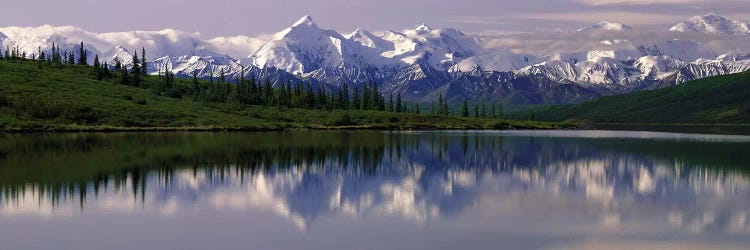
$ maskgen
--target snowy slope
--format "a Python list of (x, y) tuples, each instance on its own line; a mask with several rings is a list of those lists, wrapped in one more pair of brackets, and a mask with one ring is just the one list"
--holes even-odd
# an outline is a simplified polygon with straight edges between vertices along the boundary
[(433, 29), (426, 25), (422, 25), (413, 30), (402, 32), (389, 31), (378, 36), (360, 28), (347, 35), (343, 35), (331, 30), (322, 29), (307, 15), (285, 30), (276, 34), (275, 38), (250, 56), (253, 66), (262, 68), (271, 67), (282, 69), (297, 74), (309, 73), (321, 69), (350, 68), (384, 68), (401, 67), (424, 62), (435, 68), (446, 70), (462, 60), (477, 54), (480, 50), (478, 42), (455, 29)]
[[(30, 55), (41, 49), (47, 53), (51, 50), (52, 44), (60, 45), (61, 50), (74, 52), (77, 56), (80, 42), (84, 42), (87, 49), (90, 63), (97, 54), (102, 61), (113, 64), (115, 59), (119, 60), (126, 65), (132, 65), (132, 54), (137, 52), (141, 58), (141, 49), (146, 48), (148, 62), (165, 57), (200, 57), (205, 61), (211, 61), (215, 58), (225, 57), (223, 53), (216, 52), (214, 44), (201, 40), (198, 33), (190, 33), (169, 29), (158, 31), (142, 31), (99, 33), (88, 32), (80, 28), (69, 26), (58, 27), (46, 25), (38, 27), (12, 27), (0, 28), (0, 33), (4, 34), (2, 41), (3, 49), (16, 46)], [(149, 66), (150, 73), (156, 73), (157, 69)], [(183, 68), (193, 68), (200, 67), (200, 65), (191, 65)]]
[(305, 16), (288, 28), (281, 32), (276, 34), (274, 39), (263, 46), (249, 57), (253, 65), (262, 68), (271, 67), (281, 69), (296, 74), (307, 73), (322, 68), (359, 67), (366, 68), (378, 62), (367, 57), (373, 53), (368, 53), (360, 43), (348, 39), (335, 31), (322, 29), (309, 16)]
[(474, 39), (455, 29), (434, 29), (424, 24), (414, 29), (402, 33), (390, 31), (385, 33), (383, 38), (393, 43), (395, 49), (391, 51), (386, 51), (382, 55), (389, 58), (393, 58), (407, 64), (414, 64), (425, 60), (432, 67), (445, 70), (449, 68), (462, 60), (481, 53), (480, 47), (476, 39)]
[(179, 75), (190, 76), (194, 73), (199, 77), (205, 78), (208, 77), (218, 77), (222, 71), (227, 75), (232, 76), (237, 75), (242, 71), (242, 66), (232, 58), (226, 56), (218, 57), (182, 56), (174, 57), (164, 56), (166, 57), (159, 58), (149, 64), (149, 69), (163, 72), (169, 70)]
[(692, 32), (723, 35), (746, 35), (750, 34), (750, 23), (729, 19), (712, 13), (702, 16), (696, 16), (680, 23), (671, 28), (670, 31), (679, 32)]
[(467, 58), (459, 62), (449, 70), (453, 72), (471, 72), (476, 70), (485, 71), (511, 71), (525, 67), (534, 64), (540, 63), (540, 59), (537, 56), (516, 54), (505, 50), (498, 50)]

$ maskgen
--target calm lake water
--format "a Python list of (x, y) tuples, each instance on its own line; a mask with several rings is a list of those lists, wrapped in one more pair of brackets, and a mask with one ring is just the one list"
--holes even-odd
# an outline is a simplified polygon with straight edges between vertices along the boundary
[(298, 132), (258, 133), (200, 133), (0, 135), (0, 249), (528, 249), (686, 249), (750, 249), (750, 136), (603, 131), (391, 132), (366, 131), (346, 132)]

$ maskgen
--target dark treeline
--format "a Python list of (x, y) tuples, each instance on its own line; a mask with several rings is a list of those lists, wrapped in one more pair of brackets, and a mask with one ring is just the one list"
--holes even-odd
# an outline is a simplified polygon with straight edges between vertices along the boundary
[[(352, 91), (346, 85), (340, 88), (328, 87), (321, 85), (315, 86), (309, 82), (296, 82), (288, 81), (275, 86), (268, 80), (261, 82), (254, 78), (244, 78), (244, 68), (239, 78), (232, 81), (227, 80), (224, 71), (220, 72), (218, 79), (211, 77), (208, 82), (200, 80), (194, 72), (190, 89), (181, 89), (176, 94), (172, 89), (170, 96), (176, 97), (180, 94), (190, 94), (195, 101), (204, 102), (233, 103), (239, 104), (309, 109), (324, 109), (329, 110), (338, 109), (359, 110), (400, 111), (390, 109), (375, 83), (356, 85)], [(159, 79), (164, 79), (158, 88), (163, 89), (175, 88), (174, 81), (174, 74), (166, 70), (164, 74), (159, 74)]]
[[(274, 84), (267, 80), (259, 80), (253, 77), (249, 79), (245, 77), (245, 68), (231, 75), (240, 75), (232, 79), (227, 79), (227, 72), (222, 68), (216, 77), (211, 73), (208, 80), (200, 79), (197, 72), (193, 72), (192, 80), (187, 84), (178, 84), (174, 73), (167, 67), (158, 70), (158, 75), (150, 77), (146, 55), (146, 51), (143, 47), (139, 56), (137, 50), (132, 56), (132, 62), (127, 65), (118, 58), (113, 59), (113, 65), (100, 60), (99, 55), (94, 56), (92, 67), (96, 80), (151, 90), (156, 95), (178, 98), (190, 98), (194, 101), (205, 103), (224, 103), (286, 108), (333, 110), (369, 110), (402, 113), (430, 114), (444, 116), (452, 115), (448, 101), (441, 93), (437, 103), (432, 102), (430, 111), (423, 110), (418, 103), (405, 103), (400, 95), (384, 97), (375, 82), (363, 83), (338, 87), (321, 84), (313, 84), (307, 81), (290, 81)], [(19, 61), (36, 60), (40, 68), (46, 66), (61, 67), (65, 65), (78, 65), (89, 66), (88, 54), (83, 41), (76, 51), (61, 50), (60, 45), (53, 43), (51, 50), (45, 51), (40, 47), (36, 53), (28, 55), (18, 47), (6, 47), (4, 53), (0, 52), (0, 60)], [(488, 112), (485, 105), (475, 105), (475, 118), (502, 118), (502, 107), (492, 104)], [(463, 112), (459, 115), (469, 118), (467, 104), (464, 102)]]

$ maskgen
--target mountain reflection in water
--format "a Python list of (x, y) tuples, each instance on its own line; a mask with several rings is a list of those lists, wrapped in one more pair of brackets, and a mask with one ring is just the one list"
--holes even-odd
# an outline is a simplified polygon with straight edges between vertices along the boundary
[(371, 218), (401, 219), (414, 226), (431, 228), (457, 221), (476, 226), (465, 230), (491, 235), (502, 223), (524, 233), (577, 232), (602, 231), (649, 239), (670, 238), (676, 231), (688, 235), (719, 234), (730, 242), (750, 235), (750, 215), (749, 140), (744, 137), (683, 136), (671, 134), (653, 139), (643, 139), (634, 132), (607, 132), (602, 136), (573, 136), (565, 132), (422, 132), (408, 133), (360, 131), (356, 132), (314, 132), (165, 134), (4, 135), (0, 148), (0, 218), (28, 217), (77, 219), (93, 215), (179, 217), (199, 215), (206, 212), (237, 213), (267, 212), (282, 218), (303, 233), (315, 232), (317, 224), (343, 217), (363, 222)]

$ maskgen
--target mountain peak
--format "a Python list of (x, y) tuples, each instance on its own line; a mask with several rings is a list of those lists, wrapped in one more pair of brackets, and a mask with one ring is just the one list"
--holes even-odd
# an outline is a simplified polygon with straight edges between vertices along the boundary
[(352, 37), (363, 36), (369, 36), (370, 34), (369, 32), (359, 27), (358, 27), (351, 33), (344, 36), (348, 39), (351, 39)]
[(301, 18), (296, 22), (292, 25), (292, 27), (305, 26), (313, 27), (317, 27), (317, 25), (313, 20), (311, 16), (307, 15)]
[(709, 13), (703, 16), (703, 18), (716, 18), (727, 19), (719, 15), (712, 12), (713, 13)]
[(707, 23), (715, 22), (713, 23), (720, 22), (730, 22), (735, 21), (714, 13), (708, 13), (708, 14), (701, 16), (695, 16), (688, 19), (687, 21), (692, 22), (709, 22)]
[(724, 35), (746, 35), (750, 34), (750, 23), (730, 19), (713, 13), (710, 13), (703, 16), (695, 16), (679, 23), (671, 28), (670, 31), (681, 32), (690, 32), (711, 34)]
[(415, 29), (416, 31), (421, 32), (429, 32), (433, 30), (431, 27), (424, 23), (422, 24)]
[(577, 32), (594, 31), (619, 31), (630, 30), (633, 28), (629, 26), (624, 24), (606, 21), (602, 21), (598, 23), (587, 27), (585, 27), (577, 30)]

